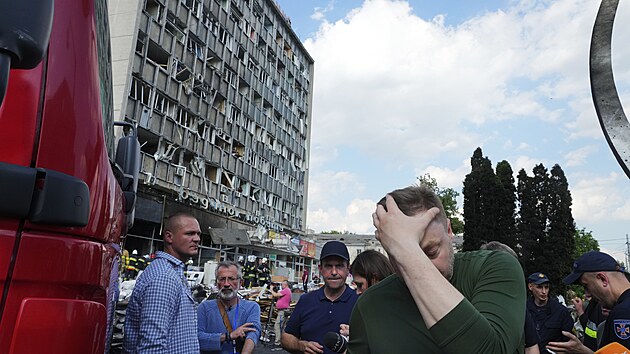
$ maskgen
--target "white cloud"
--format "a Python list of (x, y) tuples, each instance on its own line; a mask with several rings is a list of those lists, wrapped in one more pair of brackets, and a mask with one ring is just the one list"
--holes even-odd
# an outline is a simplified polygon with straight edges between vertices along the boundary
[[(542, 163), (548, 168), (565, 158), (565, 172), (575, 172), (588, 166), (600, 154), (592, 139), (603, 139), (594, 111), (589, 89), (588, 72), (588, 51), (592, 26), (599, 2), (587, 0), (530, 1), (510, 2), (511, 7), (483, 14), (455, 26), (446, 26), (443, 14), (429, 19), (418, 17), (406, 1), (366, 0), (361, 7), (353, 10), (339, 21), (328, 21), (325, 17), (326, 9), (320, 9), (322, 23), (317, 33), (304, 44), (315, 60), (308, 227), (318, 231), (332, 229), (362, 232), (371, 226), (370, 210), (365, 221), (362, 210), (371, 202), (364, 189), (380, 183), (358, 173), (329, 171), (333, 166), (344, 165), (338, 161), (345, 147), (363, 157), (363, 163), (379, 168), (393, 166), (391, 174), (406, 174), (412, 169), (417, 177), (428, 171), (443, 186), (460, 190), (464, 176), (470, 171), (469, 159), (476, 146), (482, 146), (493, 162), (508, 160), (516, 174), (523, 167), (529, 175), (535, 165)], [(620, 200), (629, 194), (618, 186), (619, 176), (602, 169), (571, 185), (576, 220), (591, 217), (602, 221), (605, 217), (628, 218), (630, 204)], [(630, 100), (630, 75), (630, 47), (621, 42), (614, 43), (615, 75), (623, 97)], [(614, 31), (630, 22), (630, 7), (621, 3)], [(503, 129), (507, 126), (516, 131), (509, 134)]]
[(309, 211), (308, 222), (307, 227), (317, 232), (328, 231), (334, 230), (342, 232), (347, 231), (359, 234), (370, 234), (374, 232), (371, 215), (375, 211), (376, 202), (371, 200), (361, 199), (353, 199), (344, 211), (335, 208), (325, 209), (320, 209)]
[(628, 265), (629, 264), (625, 264), (626, 262), (625, 253), (622, 251), (617, 249), (613, 249), (608, 247), (601, 247), (600, 245), (600, 251), (608, 254), (613, 257), (613, 258), (619, 262), (623, 262), (625, 265), (627, 269)]
[(592, 154), (598, 151), (597, 147), (593, 145), (589, 145), (580, 148), (576, 150), (570, 152), (563, 157), (566, 159), (565, 166), (569, 167), (574, 166), (578, 166), (583, 165), (588, 157)]
[(343, 195), (350, 195), (350, 196), (364, 192), (365, 188), (359, 177), (349, 172), (341, 171), (342, 172), (328, 171), (314, 172), (309, 175), (309, 191), (308, 195), (309, 201), (309, 215), (311, 209), (316, 210), (322, 208), (328, 208), (335, 204), (339, 201), (339, 197)]
[(463, 186), (462, 183), (466, 175), (470, 173), (471, 168), (469, 159), (463, 161), (459, 167), (455, 169), (451, 169), (435, 166), (429, 166), (421, 170), (417, 170), (416, 175), (421, 176), (427, 173), (433, 178), (435, 178), (440, 188), (452, 188), (460, 194)]
[(545, 159), (538, 157), (520, 156), (516, 158), (515, 163), (510, 163), (515, 174), (515, 180), (516, 176), (521, 169), (524, 169), (526, 173), (530, 176), (532, 175), (533, 168), (537, 165), (542, 163), (545, 167), (549, 168), (547, 161)]
[(630, 221), (630, 202), (624, 199), (624, 195), (618, 187), (618, 183), (621, 179), (622, 183), (627, 182), (626, 176), (620, 175), (616, 173), (612, 173), (605, 177), (593, 178), (588, 176), (576, 182), (570, 187), (573, 199), (573, 215), (578, 225), (608, 219)]
[(526, 150), (530, 148), (529, 144), (525, 142), (518, 143), (517, 147), (511, 139), (507, 139), (503, 145), (503, 149), (507, 151), (508, 150)]
[(326, 14), (334, 9), (334, 5), (335, 1), (333, 0), (328, 3), (324, 8), (320, 7), (315, 7), (312, 16), (311, 14), (311, 19), (318, 21), (326, 21)]
[[(426, 20), (415, 15), (408, 3), (403, 1), (369, 0), (342, 20), (322, 25), (315, 37), (307, 40), (305, 45), (316, 61), (312, 137), (315, 146), (337, 144), (342, 141), (376, 157), (409, 161), (417, 156), (416, 152), (422, 150), (427, 157), (454, 153), (467, 155), (487, 137), (472, 127), (487, 125), (497, 120), (514, 119), (535, 119), (553, 123), (564, 120), (566, 125), (574, 117), (580, 117), (580, 111), (571, 113), (565, 108), (554, 107), (553, 99), (568, 98), (577, 100), (589, 98), (588, 82), (582, 82), (592, 23), (597, 4), (586, 0), (567, 0), (555, 2), (546, 7), (526, 1), (511, 9), (487, 13), (454, 27), (445, 26), (441, 16)], [(569, 127), (578, 135), (585, 125), (575, 123)], [(378, 150), (373, 148), (379, 142), (397, 142), (390, 144), (380, 144)], [(513, 84), (517, 81), (524, 81), (518, 90)], [(574, 109), (589, 109), (578, 104)], [(586, 127), (592, 130), (596, 123)]]

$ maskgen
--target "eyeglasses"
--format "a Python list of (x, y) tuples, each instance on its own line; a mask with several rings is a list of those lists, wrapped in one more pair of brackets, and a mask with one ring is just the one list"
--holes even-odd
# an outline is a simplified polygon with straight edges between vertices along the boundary
[(240, 279), (240, 277), (220, 277), (217, 279), (219, 283), (223, 283), (227, 281), (229, 282), (233, 282)]

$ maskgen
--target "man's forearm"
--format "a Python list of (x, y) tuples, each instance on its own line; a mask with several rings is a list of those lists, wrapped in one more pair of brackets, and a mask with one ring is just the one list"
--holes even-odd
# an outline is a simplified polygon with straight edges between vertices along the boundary
[(295, 336), (285, 332), (281, 334), (281, 343), (283, 348), (288, 351), (295, 354), (303, 353), (304, 351), (304, 346), (300, 343), (300, 339)]
[(248, 338), (245, 341), (241, 354), (251, 354), (253, 351), (255, 347), (255, 344), (252, 339)]
[(454, 287), (449, 282), (433, 264), (423, 251), (419, 245), (403, 253), (397, 255), (396, 262), (401, 276), (405, 282), (419, 310), (426, 325), (429, 329), (456, 307), (465, 297)]

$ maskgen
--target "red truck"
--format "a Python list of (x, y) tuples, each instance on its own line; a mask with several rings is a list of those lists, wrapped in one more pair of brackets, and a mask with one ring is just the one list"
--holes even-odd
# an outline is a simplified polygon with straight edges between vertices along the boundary
[(0, 353), (105, 353), (108, 349), (114, 305), (117, 299), (118, 261), (120, 257), (120, 243), (132, 221), (139, 168), (140, 148), (132, 126), (125, 126), (115, 148), (111, 85), (111, 60), (106, 0), (0, 0)]

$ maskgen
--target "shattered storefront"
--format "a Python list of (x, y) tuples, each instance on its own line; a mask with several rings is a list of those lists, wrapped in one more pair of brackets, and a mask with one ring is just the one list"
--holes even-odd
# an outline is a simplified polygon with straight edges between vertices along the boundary
[(214, 263), (225, 260), (238, 260), (240, 256), (254, 255), (259, 259), (268, 258), (272, 271), (272, 275), (282, 276), (292, 281), (299, 281), (304, 268), (312, 269), (315, 253), (315, 243), (301, 239), (299, 235), (289, 233), (268, 218), (243, 212), (234, 207), (214, 202), (206, 210), (192, 206), (190, 200), (184, 199), (179, 195), (177, 200), (170, 200), (166, 197), (146, 193), (141, 195), (137, 202), (135, 223), (124, 242), (124, 248), (131, 252), (136, 249), (140, 255), (149, 255), (154, 252), (163, 249), (162, 230), (164, 218), (178, 212), (185, 212), (194, 215), (199, 222), (202, 233), (199, 253), (193, 260), (193, 265), (202, 269), (207, 262)]

